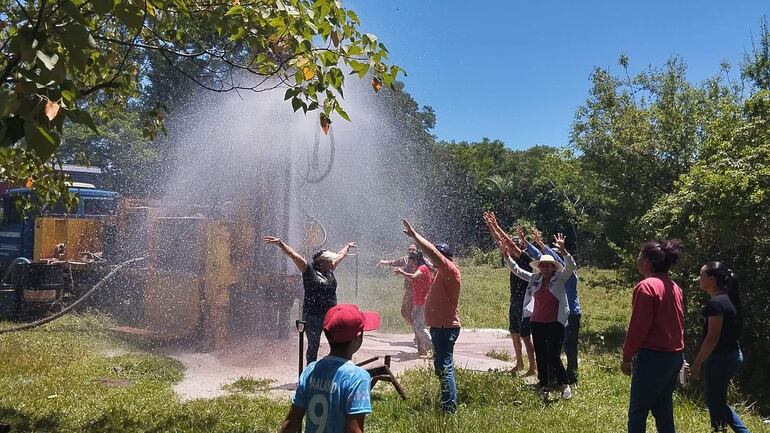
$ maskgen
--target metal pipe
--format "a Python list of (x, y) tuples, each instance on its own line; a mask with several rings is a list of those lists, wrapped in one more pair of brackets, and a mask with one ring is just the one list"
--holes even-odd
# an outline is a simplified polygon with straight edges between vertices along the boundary
[(1, 280), (0, 279), (0, 283), (4, 284), (6, 283), (9, 276), (16, 265), (21, 264), (30, 264), (31, 262), (30, 260), (24, 257), (19, 257), (15, 259), (14, 259), (9, 265)]

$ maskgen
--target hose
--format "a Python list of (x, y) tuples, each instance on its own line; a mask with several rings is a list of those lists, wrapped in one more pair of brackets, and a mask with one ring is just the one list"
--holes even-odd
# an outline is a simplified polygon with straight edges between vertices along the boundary
[(104, 285), (104, 283), (126, 266), (132, 263), (144, 260), (146, 259), (143, 257), (139, 257), (122, 262), (99, 281), (86, 293), (69, 306), (49, 317), (25, 324), (5, 329), (0, 329), (0, 334), (21, 331), (41, 326), (57, 319), (68, 313), (80, 305), (84, 302)]

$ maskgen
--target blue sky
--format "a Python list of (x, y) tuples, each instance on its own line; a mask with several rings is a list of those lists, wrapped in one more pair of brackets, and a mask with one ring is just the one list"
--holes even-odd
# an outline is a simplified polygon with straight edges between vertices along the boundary
[(679, 55), (687, 62), (689, 80), (700, 81), (718, 72), (720, 62), (727, 59), (737, 77), (739, 61), (751, 45), (751, 32), (758, 33), (761, 16), (770, 14), (770, 0), (709, 1), (557, 1), (365, 0), (347, 0), (344, 4), (359, 13), (365, 31), (374, 33), (389, 47), (391, 61), (407, 69), (406, 90), (422, 105), (430, 105), (436, 110), (438, 122), (434, 133), (443, 140), (476, 140), (485, 137), (502, 139), (511, 148), (526, 148), (537, 144), (566, 145), (575, 109), (584, 102), (590, 85), (589, 76), (595, 66), (609, 67), (618, 73), (617, 59), (621, 53), (629, 55), (632, 74), (653, 65), (662, 65), (670, 56)]

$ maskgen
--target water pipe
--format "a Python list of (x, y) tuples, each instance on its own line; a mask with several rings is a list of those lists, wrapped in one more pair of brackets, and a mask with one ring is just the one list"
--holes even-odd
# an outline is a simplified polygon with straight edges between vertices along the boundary
[(18, 257), (11, 262), (8, 267), (5, 273), (0, 281), (0, 284), (6, 284), (9, 276), (17, 264), (30, 264), (31, 262), (30, 260), (24, 257)]
[(32, 322), (10, 328), (0, 329), (0, 334), (2, 334), (30, 329), (44, 325), (61, 317), (73, 310), (84, 302), (104, 285), (104, 283), (129, 264), (144, 260), (144, 257), (139, 257), (122, 262), (106, 275), (98, 282), (86, 293), (78, 299), (72, 304), (51, 316)]

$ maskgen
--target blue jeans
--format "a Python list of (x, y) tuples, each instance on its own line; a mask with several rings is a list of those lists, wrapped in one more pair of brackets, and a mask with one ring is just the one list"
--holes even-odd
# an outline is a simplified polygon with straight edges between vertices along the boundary
[(712, 426), (715, 431), (721, 431), (729, 425), (736, 433), (750, 433), (740, 418), (727, 403), (727, 393), (730, 380), (742, 366), (743, 362), (742, 351), (738, 350), (730, 353), (712, 353), (703, 364), (704, 398), (709, 411)]
[(673, 392), (677, 385), (678, 375), (684, 360), (682, 352), (664, 352), (641, 349), (636, 355), (633, 364), (628, 419), (628, 433), (646, 433), (646, 422), (650, 410), (655, 420), (658, 433), (676, 433), (673, 415)]
[(439, 328), (431, 327), (430, 330), (434, 354), (434, 369), (441, 382), (441, 392), (440, 396), (443, 411), (450, 413), (455, 413), (457, 405), (457, 395), (455, 377), (453, 362), (453, 351), (455, 343), (459, 336), (460, 332), (460, 328)]

